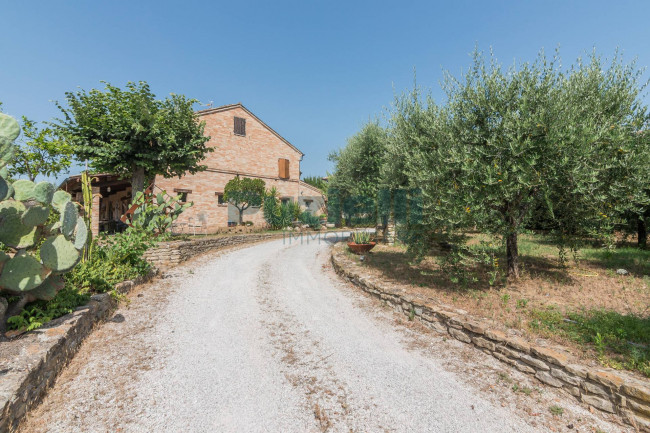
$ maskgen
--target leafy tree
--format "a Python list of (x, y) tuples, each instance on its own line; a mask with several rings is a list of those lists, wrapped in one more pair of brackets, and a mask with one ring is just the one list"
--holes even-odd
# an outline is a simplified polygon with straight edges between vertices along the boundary
[(417, 186), (422, 189), (423, 222), (421, 239), (439, 232), (456, 233), (461, 229), (472, 227), (499, 236), (506, 246), (508, 276), (519, 276), (518, 236), (535, 211), (547, 212), (552, 222), (552, 230), (562, 239), (593, 233), (608, 225), (607, 214), (608, 199), (619, 193), (622, 202), (633, 188), (627, 178), (612, 176), (614, 168), (618, 171), (634, 167), (616, 160), (616, 156), (634, 145), (630, 134), (643, 110), (637, 102), (640, 90), (639, 73), (633, 65), (623, 65), (616, 59), (606, 68), (595, 54), (586, 63), (580, 62), (566, 71), (561, 69), (557, 57), (549, 61), (542, 53), (534, 63), (524, 63), (504, 70), (492, 56), (488, 62), (476, 51), (473, 65), (462, 79), (457, 79), (447, 74), (444, 85), (448, 103), (443, 106), (436, 105), (431, 98), (422, 101), (417, 93), (400, 99), (392, 122), (395, 138), (389, 146), (389, 161), (400, 160), (383, 170), (390, 183)]
[(79, 159), (89, 159), (94, 171), (115, 173), (131, 179), (133, 194), (144, 190), (145, 182), (151, 181), (156, 174), (166, 177), (180, 176), (187, 172), (193, 174), (203, 170), (207, 167), (199, 164), (212, 149), (205, 146), (210, 137), (204, 136), (204, 122), (199, 122), (192, 107), (196, 100), (189, 99), (182, 95), (172, 94), (164, 100), (158, 100), (151, 91), (147, 82), (129, 82), (124, 90), (105, 82), (105, 90), (92, 89), (66, 93), (67, 108), (57, 103), (65, 118), (58, 120), (58, 129), (67, 139)]
[(262, 179), (241, 178), (238, 175), (227, 183), (224, 189), (224, 199), (235, 206), (239, 212), (239, 224), (243, 224), (243, 212), (251, 206), (261, 206), (265, 195), (265, 183)]
[(349, 221), (352, 214), (366, 214), (368, 210), (375, 216), (375, 211), (368, 204), (376, 201), (381, 179), (381, 168), (385, 161), (387, 137), (387, 131), (375, 121), (364, 125), (360, 132), (351, 137), (344, 148), (329, 154), (329, 160), (336, 164), (335, 171), (328, 181), (328, 214), (340, 219), (341, 211)]
[(8, 168), (9, 176), (26, 176), (33, 182), (38, 175), (55, 177), (61, 173), (67, 171), (72, 163), (73, 151), (71, 146), (63, 139), (57, 135), (55, 130), (47, 127), (39, 129), (36, 123), (23, 116), (22, 134), (22, 140), (19, 139), (12, 163)]
[(336, 164), (336, 168), (328, 183), (329, 189), (335, 189), (344, 194), (375, 198), (380, 182), (380, 171), (385, 159), (387, 131), (375, 121), (364, 125), (360, 131), (349, 139), (345, 147), (330, 154), (328, 159)]

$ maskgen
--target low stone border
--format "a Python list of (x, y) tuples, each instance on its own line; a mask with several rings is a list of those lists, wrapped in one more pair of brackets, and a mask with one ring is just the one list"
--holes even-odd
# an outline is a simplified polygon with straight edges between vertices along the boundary
[(313, 238), (319, 236), (328, 236), (328, 234), (339, 233), (349, 231), (347, 230), (324, 230), (322, 231), (306, 231), (294, 232), (288, 231), (280, 233), (268, 233), (264, 234), (258, 233), (231, 235), (185, 241), (177, 241), (163, 242), (159, 243), (157, 247), (149, 249), (144, 255), (145, 259), (154, 265), (157, 269), (163, 269), (174, 266), (191, 258), (207, 252), (230, 246), (267, 240), (276, 239), (285, 239), (296, 242), (301, 237)]
[[(40, 403), (48, 388), (53, 385), (58, 375), (77, 352), (82, 342), (92, 331), (95, 325), (109, 316), (118, 303), (109, 293), (92, 295), (90, 302), (86, 305), (79, 307), (72, 313), (54, 320), (40, 328), (17, 337), (11, 342), (0, 343), (9, 345), (19, 340), (21, 344), (15, 344), (15, 353), (11, 353), (9, 358), (0, 360), (0, 433), (13, 431), (28, 411)], [(150, 280), (155, 274), (149, 276), (119, 283), (115, 288), (119, 293), (126, 294), (136, 286)]]
[(460, 341), (470, 344), (483, 351), (550, 386), (562, 389), (579, 400), (601, 411), (619, 414), (627, 423), (650, 433), (650, 381), (641, 380), (627, 373), (610, 369), (588, 367), (576, 363), (576, 359), (564, 348), (536, 345), (520, 337), (508, 335), (492, 323), (477, 319), (465, 312), (416, 295), (409, 294), (397, 289), (392, 289), (382, 281), (362, 275), (361, 267), (347, 256), (342, 247), (336, 246), (332, 249), (331, 260), (333, 267), (337, 273), (369, 294), (380, 299), (398, 311), (411, 317), (437, 332), (450, 335)]

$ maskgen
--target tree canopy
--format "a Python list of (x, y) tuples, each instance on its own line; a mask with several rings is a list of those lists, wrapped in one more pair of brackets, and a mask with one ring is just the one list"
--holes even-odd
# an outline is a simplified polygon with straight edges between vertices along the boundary
[(243, 212), (251, 206), (261, 206), (263, 202), (266, 193), (265, 182), (261, 179), (243, 178), (236, 176), (227, 183), (224, 189), (224, 199), (236, 207), (239, 212), (239, 224), (243, 224)]
[[(642, 219), (650, 201), (647, 179), (650, 174), (649, 114), (640, 97), (645, 85), (641, 80), (642, 73), (634, 63), (625, 64), (616, 56), (609, 64), (595, 53), (569, 67), (561, 67), (558, 55), (549, 59), (542, 51), (534, 62), (521, 63), (505, 68), (491, 55), (487, 57), (476, 51), (471, 66), (461, 78), (446, 73), (444, 82), (445, 102), (440, 105), (417, 89), (396, 99), (387, 129), (378, 131), (379, 125), (366, 125), (344, 148), (331, 157), (338, 164), (331, 183), (349, 191), (372, 193), (382, 186), (393, 189), (405, 188), (420, 189), (418, 222), (409, 228), (412, 234), (406, 241), (426, 250), (441, 235), (454, 242), (462, 242), (457, 234), (471, 229), (492, 235), (502, 242), (506, 252), (508, 276), (519, 276), (518, 236), (536, 221), (543, 220), (544, 227), (559, 245), (569, 245), (576, 237), (608, 234), (626, 213)], [(383, 143), (384, 153), (365, 152), (379, 147), (368, 146), (372, 137)]]
[(55, 130), (48, 127), (39, 128), (37, 123), (22, 116), (22, 136), (18, 141), (12, 162), (8, 169), (9, 176), (26, 176), (29, 180), (34, 181), (38, 175), (55, 177), (61, 173), (67, 171), (71, 165), (73, 156), (73, 149), (64, 139), (57, 135)]
[(67, 106), (57, 103), (64, 117), (57, 122), (59, 131), (71, 145), (77, 157), (82, 160), (88, 159), (94, 171), (115, 173), (131, 179), (134, 194), (144, 189), (144, 183), (151, 180), (156, 175), (167, 177), (180, 176), (187, 172), (192, 174), (205, 169), (200, 163), (212, 149), (205, 146), (210, 137), (204, 136), (204, 122), (199, 122), (192, 108), (196, 101), (177, 94), (172, 94), (163, 100), (156, 99), (146, 82), (129, 82), (123, 90), (104, 81), (104, 90), (93, 89), (66, 93)]

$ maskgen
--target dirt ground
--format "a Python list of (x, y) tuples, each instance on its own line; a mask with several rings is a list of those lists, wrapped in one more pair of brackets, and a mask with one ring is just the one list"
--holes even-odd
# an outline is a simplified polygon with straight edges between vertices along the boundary
[(528, 256), (522, 256), (522, 277), (514, 281), (501, 282), (491, 286), (484, 280), (472, 283), (465, 286), (451, 283), (448, 277), (442, 273), (435, 257), (429, 257), (419, 263), (413, 262), (411, 257), (406, 254), (404, 246), (388, 246), (379, 244), (361, 262), (358, 256), (348, 255), (362, 265), (369, 275), (380, 279), (408, 292), (434, 298), (441, 302), (467, 311), (476, 317), (493, 320), (508, 328), (518, 329), (530, 338), (545, 337), (574, 348), (577, 356), (594, 359), (594, 354), (584, 346), (580, 347), (560, 335), (550, 335), (533, 329), (529, 326), (532, 311), (545, 311), (550, 308), (563, 314), (594, 309), (601, 309), (644, 317), (650, 315), (650, 276), (643, 274), (644, 266), (628, 267), (631, 271), (626, 275), (618, 275), (615, 268), (609, 268), (602, 261), (585, 259), (577, 262), (571, 260), (566, 267), (560, 265), (557, 254), (553, 255), (551, 249), (545, 248)]

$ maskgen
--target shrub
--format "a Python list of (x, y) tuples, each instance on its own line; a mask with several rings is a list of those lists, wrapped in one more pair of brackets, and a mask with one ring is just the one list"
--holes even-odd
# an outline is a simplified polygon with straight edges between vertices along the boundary
[(150, 271), (151, 265), (143, 258), (144, 252), (153, 245), (150, 234), (139, 230), (130, 229), (125, 232), (109, 236), (100, 236), (97, 240), (92, 255), (89, 260), (81, 264), (70, 274), (66, 278), (70, 285), (78, 288), (83, 291), (104, 292), (112, 290), (117, 283), (145, 275)]
[(311, 229), (318, 230), (321, 228), (321, 223), (319, 218), (308, 211), (303, 211), (300, 216), (300, 221), (304, 224), (308, 224)]

